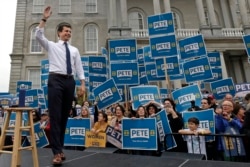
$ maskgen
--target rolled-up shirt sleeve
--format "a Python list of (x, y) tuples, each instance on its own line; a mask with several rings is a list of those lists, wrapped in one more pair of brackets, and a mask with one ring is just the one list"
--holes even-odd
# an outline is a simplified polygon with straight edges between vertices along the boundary
[(35, 35), (36, 39), (43, 48), (48, 51), (48, 40), (44, 35), (44, 28), (42, 28), (36, 27)]

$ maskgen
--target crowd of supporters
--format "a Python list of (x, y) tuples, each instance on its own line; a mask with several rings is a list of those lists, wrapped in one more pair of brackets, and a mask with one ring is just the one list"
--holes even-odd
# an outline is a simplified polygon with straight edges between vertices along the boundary
[[(214, 135), (210, 132), (206, 131), (197, 128), (199, 121), (194, 117), (190, 122), (189, 131), (183, 131), (184, 125), (182, 114), (176, 110), (176, 106), (174, 102), (171, 98), (164, 99), (161, 104), (154, 101), (151, 101), (139, 107), (134, 111), (129, 102), (124, 105), (117, 103), (103, 110), (98, 110), (96, 102), (91, 105), (91, 102), (85, 101), (80, 97), (76, 97), (72, 109), (69, 114), (69, 117), (77, 119), (86, 118), (91, 118), (91, 132), (97, 134), (100, 132), (105, 132), (107, 125), (113, 126), (116, 131), (121, 131), (122, 127), (122, 119), (129, 119), (154, 117), (155, 114), (163, 109), (167, 112), (167, 116), (172, 133), (178, 147), (168, 149), (166, 144), (158, 141), (158, 151), (132, 150), (119, 150), (119, 153), (161, 156), (162, 151), (179, 152), (191, 153), (187, 146), (188, 146), (188, 140), (185, 140), (185, 135), (198, 135), (209, 134)], [(250, 155), (250, 94), (247, 94), (242, 101), (235, 100), (232, 95), (226, 94), (223, 100), (217, 102), (212, 94), (208, 94), (202, 99), (200, 104), (191, 103), (191, 107), (186, 112), (200, 111), (208, 109), (213, 109), (214, 111), (215, 134), (221, 134), (226, 133), (226, 130), (230, 125), (238, 130), (239, 134), (243, 134), (242, 137), (246, 154), (246, 159), (243, 161), (249, 161)], [(205, 152), (207, 160), (227, 160), (221, 141), (222, 136), (215, 136), (215, 141), (210, 141), (205, 143)], [(36, 110), (34, 113), (34, 122), (40, 121), (41, 125), (49, 139), (50, 134), (49, 131), (50, 127), (49, 118), (49, 112), (47, 111), (40, 115)], [(75, 108), (76, 105), (81, 106), (81, 112), (78, 114)], [(1, 107), (0, 113), (3, 117), (3, 110)], [(12, 143), (10, 138), (7, 142), (7, 144)], [(108, 147), (115, 147), (110, 144), (107, 144)], [(72, 149), (72, 147), (65, 147), (68, 149)], [(192, 126), (197, 127), (192, 130)], [(80, 150), (85, 150), (82, 146)]]

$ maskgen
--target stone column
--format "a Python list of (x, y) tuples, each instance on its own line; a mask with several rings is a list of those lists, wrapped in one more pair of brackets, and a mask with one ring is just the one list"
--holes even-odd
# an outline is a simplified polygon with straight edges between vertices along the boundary
[(132, 30), (133, 29), (129, 28), (128, 18), (127, 5), (127, 0), (120, 0), (121, 17), (121, 36), (131, 36), (131, 32)]
[(229, 0), (229, 3), (230, 11), (232, 15), (233, 22), (234, 28), (239, 28), (240, 27), (240, 23), (239, 23), (236, 11), (236, 7), (235, 0)]
[(121, 20), (122, 22), (121, 23), (122, 27), (128, 27), (128, 19), (127, 4), (127, 0), (120, 0), (120, 4), (121, 8), (120, 6), (121, 12)]
[(110, 16), (110, 27), (117, 27), (117, 15), (116, 11), (117, 7), (116, 0), (110, 0), (109, 8)]
[(117, 14), (116, 9), (117, 11), (117, 5), (116, 0), (109, 0), (109, 10), (108, 8), (110, 17), (109, 20), (110, 18), (109, 34), (112, 37), (116, 36), (120, 36), (120, 29), (118, 27), (117, 18)]
[(202, 0), (195, 0), (196, 4), (196, 6), (198, 13), (199, 21), (200, 25), (200, 29), (203, 35), (206, 36), (206, 35), (211, 36), (211, 30), (209, 26), (208, 26), (206, 22), (204, 8)]
[(154, 14), (160, 14), (161, 13), (160, 2), (159, 0), (153, 0)]
[(164, 0), (164, 10), (166, 13), (171, 12), (171, 9), (170, 0)]
[(221, 62), (222, 74), (222, 78), (224, 79), (228, 78), (228, 73), (227, 72), (226, 65), (224, 57), (223, 51), (220, 51), (220, 58)]
[(241, 18), (242, 20), (243, 28), (246, 34), (249, 34), (250, 32), (250, 25), (248, 19), (248, 15), (246, 5), (246, 1), (244, 0), (239, 0), (238, 3), (239, 1), (239, 6)]
[(232, 28), (232, 23), (229, 17), (230, 15), (228, 1), (226, 0), (220, 0), (220, 3), (222, 11), (223, 18), (225, 26), (225, 28)]
[(211, 25), (213, 35), (220, 36), (222, 35), (221, 28), (218, 24), (218, 23), (215, 12), (213, 2), (212, 0), (206, 0), (207, 7), (208, 9), (208, 13)]

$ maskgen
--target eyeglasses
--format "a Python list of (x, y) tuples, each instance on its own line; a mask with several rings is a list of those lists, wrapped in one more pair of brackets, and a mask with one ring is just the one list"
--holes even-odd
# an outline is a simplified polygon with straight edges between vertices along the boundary
[(234, 107), (231, 105), (227, 104), (223, 104), (222, 107)]
[(203, 104), (207, 104), (209, 103), (203, 102), (200, 103)]

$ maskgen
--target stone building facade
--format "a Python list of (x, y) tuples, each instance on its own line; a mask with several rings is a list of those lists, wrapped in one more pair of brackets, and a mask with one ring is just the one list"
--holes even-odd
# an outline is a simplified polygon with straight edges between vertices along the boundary
[[(10, 55), (11, 59), (11, 68), (9, 88), (9, 93), (15, 93), (17, 80), (29, 80), (33, 82), (33, 88), (40, 88), (40, 61), (47, 58), (47, 53), (39, 46), (34, 37), (34, 29), (39, 23), (42, 16), (43, 9), (48, 5), (52, 6), (53, 13), (50, 19), (46, 22), (45, 34), (49, 40), (57, 41), (56, 27), (63, 22), (67, 22), (71, 24), (73, 29), (72, 38), (70, 42), (79, 49), (81, 55), (99, 55), (101, 51), (101, 47), (107, 47), (107, 43), (108, 39), (136, 38), (138, 47), (148, 45), (147, 17), (151, 15), (168, 12), (173, 12), (177, 38), (180, 39), (199, 34), (203, 34), (208, 51), (219, 51), (221, 56), (223, 78), (232, 77), (235, 83), (250, 82), (250, 75), (246, 75), (250, 72), (250, 67), (244, 45), (243, 46), (242, 35), (250, 33), (249, 11), (250, 7), (250, 0), (45, 0), (18, 0), (17, 4), (13, 50)], [(173, 85), (180, 87), (182, 83), (175, 81)]]

